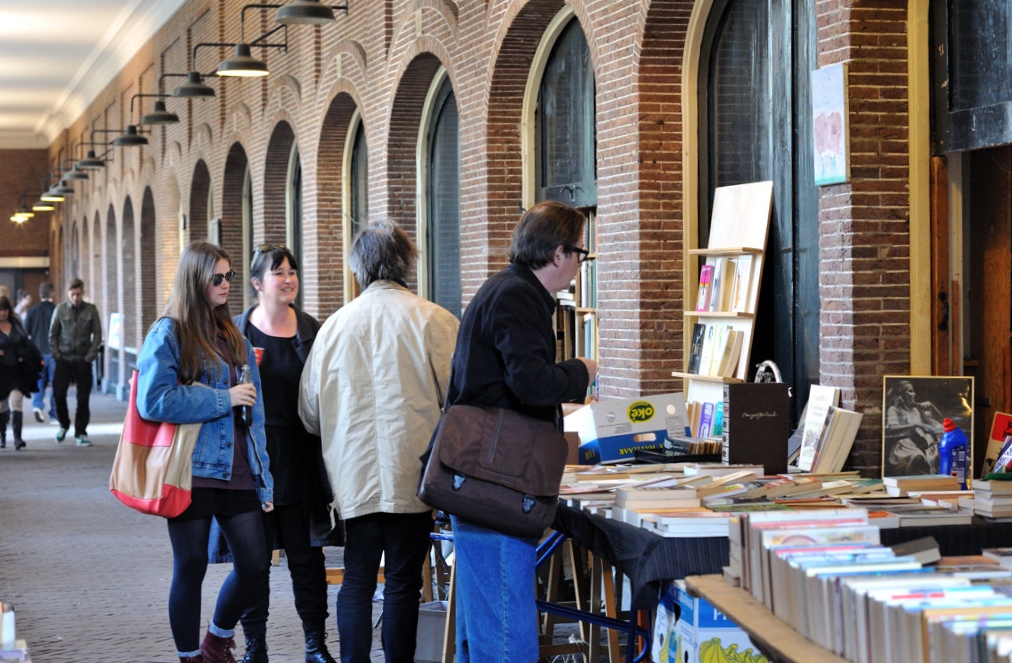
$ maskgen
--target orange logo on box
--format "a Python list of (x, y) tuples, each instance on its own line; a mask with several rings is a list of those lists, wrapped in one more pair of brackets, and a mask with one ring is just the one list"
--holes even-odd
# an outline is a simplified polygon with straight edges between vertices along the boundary
[(654, 406), (651, 403), (643, 401), (639, 401), (631, 404), (627, 411), (628, 418), (631, 422), (638, 423), (647, 422), (654, 416), (655, 412)]

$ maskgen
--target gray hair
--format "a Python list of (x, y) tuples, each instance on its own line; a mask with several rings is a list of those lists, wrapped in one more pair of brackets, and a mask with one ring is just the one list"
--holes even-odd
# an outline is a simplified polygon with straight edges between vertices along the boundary
[(387, 220), (371, 221), (353, 240), (348, 264), (363, 290), (376, 280), (388, 280), (404, 283), (414, 263), (417, 253), (416, 248), (406, 233), (399, 225)]

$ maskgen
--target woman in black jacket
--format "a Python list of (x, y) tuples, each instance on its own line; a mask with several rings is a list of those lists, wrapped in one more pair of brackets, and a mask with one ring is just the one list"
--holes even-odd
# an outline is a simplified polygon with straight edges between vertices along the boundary
[[(237, 326), (254, 346), (263, 384), (267, 446), (274, 482), (274, 512), (263, 514), (267, 545), (285, 550), (292, 581), (296, 609), (303, 623), (306, 663), (335, 663), (326, 646), (327, 588), (322, 545), (343, 545), (340, 528), (331, 533), (326, 507), (332, 500), (323, 462), (320, 439), (307, 433), (298, 415), (299, 379), (321, 323), (294, 304), (299, 291), (298, 265), (292, 252), (284, 246), (261, 245), (253, 253), (249, 280), (259, 301), (236, 319)], [(243, 663), (267, 663), (266, 626), (268, 611), (269, 586), (258, 588), (258, 597), (241, 619), (247, 644)]]
[(37, 387), (37, 380), (41, 365), (41, 354), (29, 338), (27, 332), (13, 309), (10, 299), (6, 296), (0, 296), (0, 411), (0, 448), (6, 447), (6, 432), (8, 422), (12, 420), (15, 449), (19, 450), (27, 446), (22, 437), (23, 414), (19, 405), (13, 413), (8, 402), (12, 389), (25, 393), (33, 393)]

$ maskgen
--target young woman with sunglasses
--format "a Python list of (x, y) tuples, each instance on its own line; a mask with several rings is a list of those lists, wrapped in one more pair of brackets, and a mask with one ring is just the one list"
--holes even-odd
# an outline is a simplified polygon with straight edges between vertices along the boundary
[[(252, 343), (259, 355), (259, 369), (264, 383), (265, 425), (268, 452), (275, 484), (275, 510), (263, 515), (267, 548), (284, 548), (292, 581), (295, 604), (304, 630), (306, 663), (336, 663), (326, 647), (327, 587), (323, 545), (343, 546), (342, 527), (332, 530), (328, 507), (332, 497), (323, 461), (320, 437), (308, 434), (298, 415), (299, 383), (303, 368), (321, 324), (294, 304), (299, 293), (298, 263), (292, 252), (284, 246), (260, 245), (253, 254), (249, 280), (258, 301), (235, 320), (239, 330)], [(241, 619), (247, 648), (242, 663), (268, 663), (266, 635), (269, 601), (269, 587), (266, 581), (257, 593), (255, 601)]]
[[(167, 520), (174, 561), (169, 598), (169, 623), (181, 663), (233, 663), (234, 628), (268, 574), (269, 563), (260, 513), (273, 510), (273, 484), (266, 447), (260, 377), (251, 345), (239, 332), (228, 313), (227, 298), (234, 275), (228, 254), (218, 246), (198, 241), (187, 246), (180, 257), (166, 309), (150, 329), (138, 358), (137, 410), (143, 418), (156, 421), (203, 424), (193, 454), (193, 504), (178, 517)], [(198, 643), (201, 625), (201, 587), (208, 562), (208, 543), (212, 517), (217, 521), (233, 554), (234, 567), (219, 591), (213, 617), (203, 641)], [(251, 366), (252, 384), (239, 383), (236, 370), (246, 363)], [(252, 407), (253, 425), (247, 428), (238, 414), (240, 406)]]

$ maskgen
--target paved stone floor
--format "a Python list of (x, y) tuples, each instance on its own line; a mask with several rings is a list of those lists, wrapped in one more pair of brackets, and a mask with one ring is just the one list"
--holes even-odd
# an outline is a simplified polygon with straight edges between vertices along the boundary
[[(92, 394), (91, 448), (76, 448), (71, 437), (61, 444), (55, 442), (56, 426), (36, 423), (27, 410), (24, 437), (29, 447), (15, 453), (8, 430), (8, 447), (0, 451), (0, 600), (14, 604), (18, 636), (28, 642), (34, 663), (170, 663), (177, 661), (168, 623), (166, 603), (171, 575), (171, 551), (163, 519), (138, 514), (119, 503), (108, 491), (108, 478), (126, 406), (106, 395)], [(271, 578), (271, 612), (267, 637), (272, 663), (303, 662), (301, 626), (294, 609), (290, 580), (283, 557), (280, 566), (273, 567)], [(218, 589), (230, 566), (212, 564), (205, 579), (201, 615), (206, 625)], [(339, 655), (334, 608), (338, 587), (329, 587), (328, 643), (334, 656)], [(373, 661), (382, 661), (378, 630), (373, 631)], [(340, 548), (327, 549), (328, 565), (340, 564)], [(237, 653), (241, 656), (243, 642), (239, 632)], [(374, 618), (381, 605), (374, 602)]]

